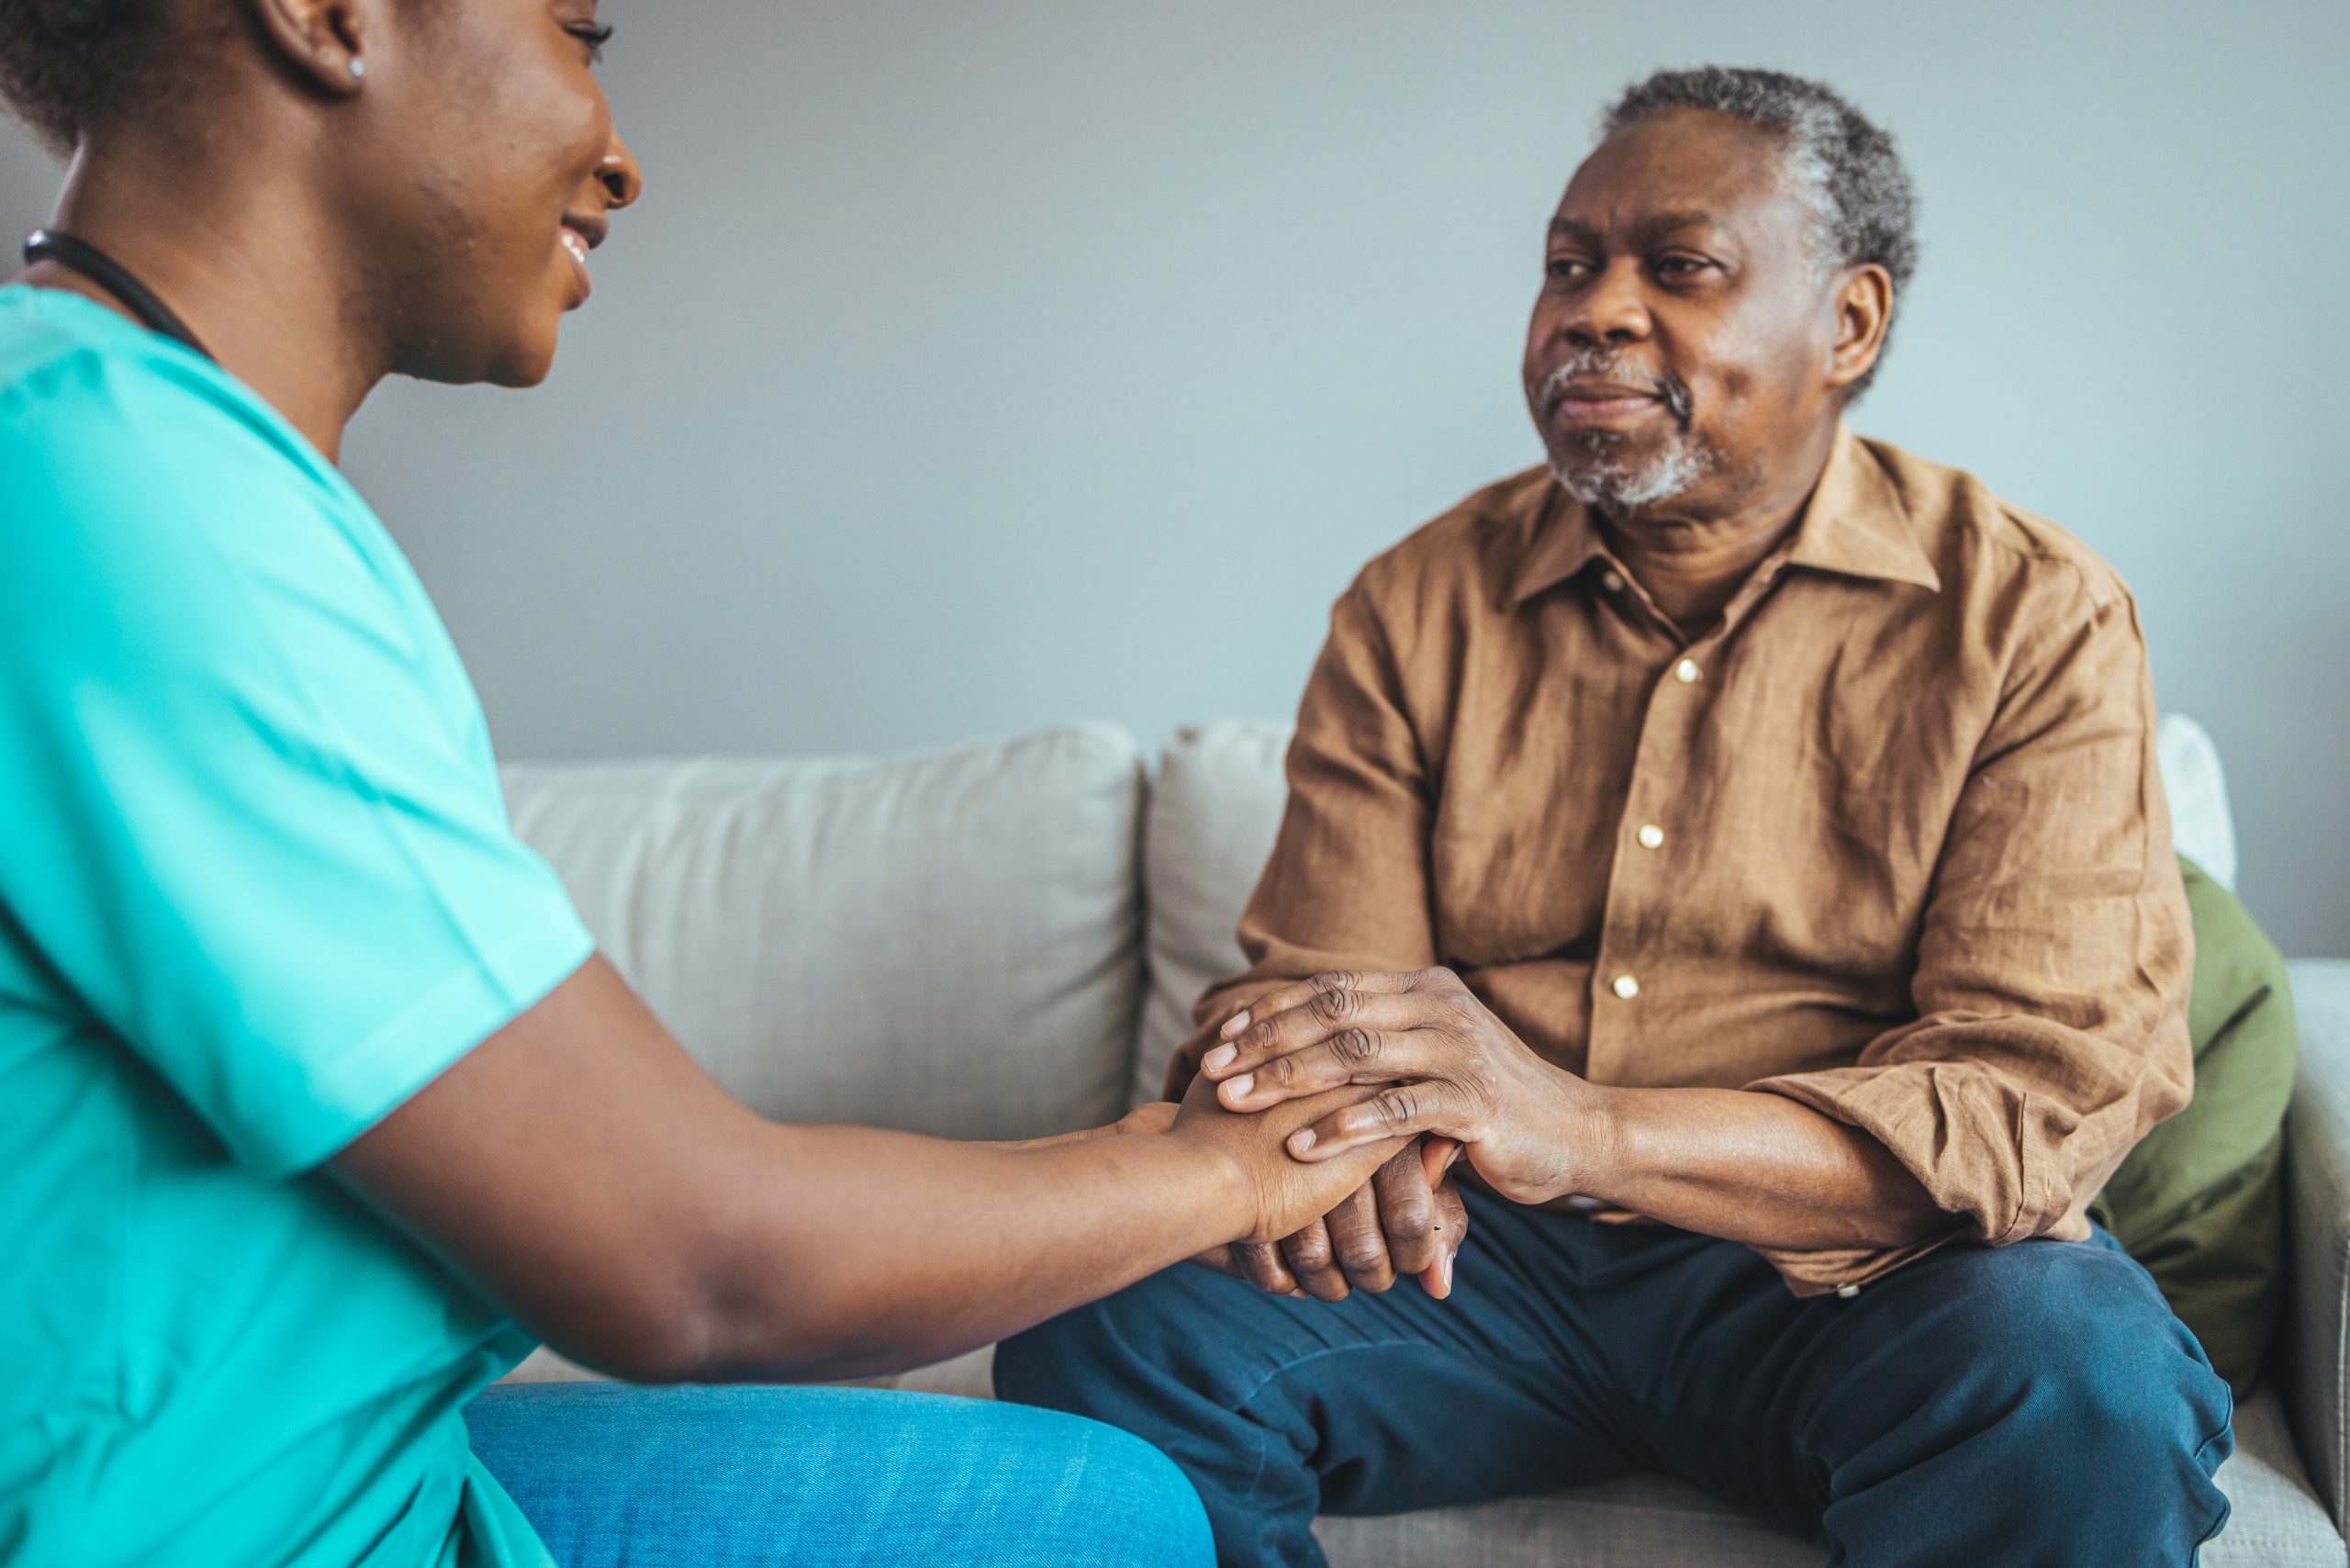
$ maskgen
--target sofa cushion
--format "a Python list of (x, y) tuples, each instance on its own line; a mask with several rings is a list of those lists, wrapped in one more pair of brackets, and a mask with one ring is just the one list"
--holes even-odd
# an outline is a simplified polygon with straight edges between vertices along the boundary
[[(1225, 721), (1181, 730), (1169, 744), (1152, 789), (1145, 828), (1145, 880), (1148, 903), (1147, 950), (1149, 980), (1135, 1066), (1133, 1092), (1138, 1100), (1158, 1098), (1169, 1059), (1192, 1031), (1191, 1007), (1209, 984), (1237, 972), (1245, 965), (1236, 935), (1238, 919), (1272, 846), (1286, 796), (1282, 767), (1292, 726), (1274, 722)], [(2172, 714), (2162, 719), (2158, 745), (2177, 847), (2227, 888), (2233, 886), (2235, 853), (2231, 814), (2216, 746), (2193, 720)]]
[(796, 1121), (867, 1123), (970, 1138), (1023, 1138), (1103, 1122), (1121, 1113), (1141, 980), (1136, 847), (1142, 771), (1132, 738), (1110, 726), (1074, 726), (916, 756), (761, 762), (701, 761), (509, 766), (504, 777), (516, 829), (556, 868), (604, 953), (724, 1088), (764, 1115)]
[(1169, 1060), (1192, 1030), (1192, 1006), (1209, 985), (1237, 971), (1243, 964), (1237, 939), (1237, 919), (1270, 853), (1287, 794), (1282, 765), (1291, 726), (1250, 721), (1222, 721), (1182, 730), (1169, 744), (1152, 784), (1144, 835), (1143, 875), (1147, 905), (1147, 984), (1131, 1090), (1136, 1103), (1158, 1099)]
[(2223, 768), (2214, 741), (2196, 721), (2180, 713), (2164, 715), (2158, 725), (2158, 761), (2172, 814), (2174, 846), (2224, 889), (2234, 892), (2237, 880), (2237, 849)]

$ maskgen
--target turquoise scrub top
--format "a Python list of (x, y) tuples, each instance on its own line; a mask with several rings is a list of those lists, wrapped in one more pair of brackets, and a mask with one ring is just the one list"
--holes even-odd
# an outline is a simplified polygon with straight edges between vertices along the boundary
[(0, 1563), (330, 1567), (548, 1562), (528, 1524), (470, 1454), (459, 1406), (532, 1348), (503, 1311), (359, 1205), (319, 1166), (585, 962), (593, 946), (555, 876), (509, 829), (478, 700), (425, 593), (382, 525), (338, 472), (270, 408), (213, 364), (84, 297), (18, 286), (0, 288)]

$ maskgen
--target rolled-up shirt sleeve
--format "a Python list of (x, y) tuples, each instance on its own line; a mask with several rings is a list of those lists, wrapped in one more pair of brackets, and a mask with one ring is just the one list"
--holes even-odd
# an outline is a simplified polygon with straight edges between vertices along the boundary
[(2188, 1101), (2193, 1068), (2186, 1012), (2192, 969), (2192, 932), (2157, 767), (2152, 681), (2133, 602), (2118, 588), (2099, 596), (2084, 585), (2068, 610), (2035, 618), (2044, 630), (2020, 639), (1995, 717), (1956, 802), (1919, 936), (1911, 995), (1919, 1016), (1869, 1042), (1852, 1066), (1764, 1078), (1748, 1087), (1786, 1096), (1870, 1135), (1894, 1155), (1954, 1222), (1945, 1233), (1900, 1249), (1764, 1253), (1799, 1294), (1864, 1282), (1957, 1238), (1997, 1247), (2040, 1236), (2079, 1240), (2090, 1234), (2085, 1210), (2132, 1145)]

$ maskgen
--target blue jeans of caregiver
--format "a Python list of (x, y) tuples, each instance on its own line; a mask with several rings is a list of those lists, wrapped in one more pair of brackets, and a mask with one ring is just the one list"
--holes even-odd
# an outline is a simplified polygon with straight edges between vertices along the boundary
[(496, 1385), (464, 1408), (474, 1451), (522, 1510), (561, 1568), (766, 1568), (821, 1564), (852, 1568), (1055, 1564), (1088, 1568), (1192, 1568), (1212, 1559), (1208, 1525), (1192, 1488), (1162, 1454), (1122, 1431), (1055, 1413), (968, 1399), (863, 1389), (748, 1387), (641, 1388), (606, 1383)]
[(1151, 1440), (1185, 1470), (1204, 1500), (1225, 1564), (1318, 1564), (1309, 1527), (1315, 1511), (1373, 1515), (1558, 1489), (1643, 1470), (1673, 1473), (1803, 1533), (1822, 1532), (1851, 1564), (2151, 1568), (2188, 1562), (2228, 1512), (2211, 1475), (2232, 1450), (2230, 1393), (2145, 1272), (2109, 1238), (1944, 1249), (1845, 1297), (1795, 1298), (1774, 1270), (1743, 1247), (1667, 1227), (1606, 1225), (1467, 1193), (1472, 1226), (1449, 1301), (1429, 1300), (1414, 1282), (1333, 1304), (1273, 1297), (1195, 1267), (1176, 1268), (1005, 1342), (994, 1361), (1000, 1395), (1106, 1419)]

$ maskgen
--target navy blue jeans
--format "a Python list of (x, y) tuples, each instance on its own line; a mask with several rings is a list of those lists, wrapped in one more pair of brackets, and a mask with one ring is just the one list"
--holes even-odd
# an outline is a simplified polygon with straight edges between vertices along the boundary
[(493, 1386), (464, 1409), (474, 1451), (522, 1510), (562, 1568), (771, 1568), (818, 1563), (845, 1568), (1080, 1565), (1083, 1568), (1203, 1568), (1212, 1558), (1208, 1526), (1191, 1487), (1163, 1455), (1123, 1432), (1058, 1414), (971, 1400), (863, 1389), (749, 1387), (640, 1388), (606, 1383)]
[(1334, 1304), (1274, 1297), (1198, 1268), (1178, 1267), (1006, 1341), (993, 1364), (999, 1395), (1110, 1421), (1170, 1454), (1200, 1491), (1225, 1564), (1318, 1564), (1314, 1514), (1382, 1514), (1560, 1488), (1644, 1470), (1673, 1474), (1833, 1545), (1835, 1561), (1875, 1567), (2184, 1567), (2228, 1513), (2211, 1475), (2232, 1450), (2230, 1394), (2147, 1274), (2109, 1239), (1944, 1249), (1845, 1298), (1795, 1298), (1770, 1267), (1744, 1247), (1666, 1227), (1607, 1226), (1469, 1193), (1472, 1227), (1449, 1301), (1431, 1301), (1413, 1282)]

